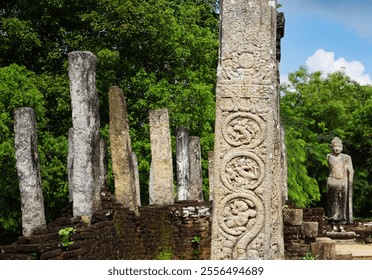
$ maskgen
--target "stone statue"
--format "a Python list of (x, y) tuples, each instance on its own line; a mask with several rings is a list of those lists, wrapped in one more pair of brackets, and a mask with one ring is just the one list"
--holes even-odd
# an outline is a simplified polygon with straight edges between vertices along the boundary
[(341, 153), (343, 148), (342, 142), (337, 136), (332, 140), (331, 145), (332, 153), (327, 155), (327, 158), (329, 166), (329, 176), (327, 182), (327, 194), (328, 198), (327, 201), (328, 219), (333, 226), (333, 231), (345, 231), (341, 225), (352, 223), (352, 187), (354, 174), (351, 157), (345, 154)]

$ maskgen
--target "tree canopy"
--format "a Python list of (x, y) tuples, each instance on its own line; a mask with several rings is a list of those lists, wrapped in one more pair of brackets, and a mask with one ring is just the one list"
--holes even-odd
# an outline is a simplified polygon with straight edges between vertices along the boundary
[[(15, 0), (3, 0), (0, 12), (0, 97), (1, 118), (0, 165), (7, 180), (0, 180), (0, 233), (19, 231), (20, 204), (13, 146), (12, 110), (17, 106), (29, 106), (36, 109), (42, 182), (46, 212), (49, 220), (59, 215), (60, 209), (68, 204), (67, 169), (67, 133), (72, 124), (67, 63), (68, 52), (79, 50), (93, 52), (97, 57), (97, 88), (100, 100), (101, 134), (108, 142), (108, 87), (115, 85), (121, 87), (126, 94), (133, 148), (138, 157), (143, 201), (146, 204), (151, 151), (149, 135), (148, 112), (152, 109), (169, 108), (172, 133), (179, 125), (188, 128), (191, 134), (201, 138), (204, 177), (207, 178), (207, 152), (213, 148), (214, 110), (214, 91), (216, 75), (218, 44), (218, 17), (215, 0), (84, 0), (80, 1), (64, 0), (39, 0), (35, 1)], [(109, 183), (112, 190), (113, 181), (110, 173)], [(204, 184), (207, 197), (207, 180)]]
[[(148, 199), (148, 183), (151, 155), (149, 133), (148, 112), (152, 109), (169, 108), (172, 135), (179, 126), (187, 127), (192, 135), (199, 136), (201, 140), (205, 197), (208, 196), (208, 151), (213, 150), (214, 134), (216, 68), (218, 56), (218, 0), (72, 0), (3, 0), (0, 10), (0, 164), (2, 178), (0, 182), (0, 236), (8, 234), (20, 235), (20, 202), (13, 144), (14, 139), (12, 114), (16, 107), (26, 106), (33, 107), (36, 114), (42, 183), (46, 212), (49, 221), (60, 214), (60, 209), (68, 205), (67, 164), (68, 130), (72, 125), (68, 73), (67, 56), (70, 51), (92, 51), (97, 57), (97, 87), (100, 103), (101, 135), (109, 142), (108, 88), (116, 84), (124, 91), (127, 101), (132, 146), (138, 157), (141, 186), (142, 203), (146, 204)], [(297, 206), (324, 205), (324, 189), (328, 171), (326, 159), (331, 139), (336, 135), (343, 140), (345, 153), (351, 155), (355, 171), (354, 196), (355, 214), (361, 216), (371, 216), (372, 203), (368, 198), (372, 197), (372, 87), (359, 85), (341, 73), (334, 73), (324, 78), (321, 73), (309, 73), (304, 67), (289, 75), (289, 83), (281, 87), (281, 116), (285, 128), (288, 159), (288, 175), (289, 197)], [(113, 177), (109, 172), (109, 187), (113, 190)]]
[(372, 204), (369, 198), (372, 197), (372, 167), (371, 163), (372, 149), (372, 112), (371, 108), (372, 96), (372, 86), (361, 86), (341, 72), (330, 74), (324, 78), (321, 72), (310, 73), (302, 66), (299, 70), (289, 75), (289, 82), (281, 86), (282, 92), (280, 109), (283, 123), (285, 128), (288, 163), (288, 176), (289, 198), (299, 206), (306, 206), (319, 204), (325, 207), (325, 190), (328, 173), (328, 166), (326, 156), (330, 151), (330, 144), (332, 139), (337, 136), (343, 140), (344, 152), (351, 155), (355, 171), (354, 188), (354, 211), (357, 216), (371, 216)]

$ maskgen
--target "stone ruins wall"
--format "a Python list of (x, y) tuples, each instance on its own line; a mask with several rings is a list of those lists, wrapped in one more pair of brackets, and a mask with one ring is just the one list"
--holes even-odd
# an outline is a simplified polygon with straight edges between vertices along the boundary
[[(104, 190), (102, 198), (102, 210), (92, 214), (91, 225), (87, 225), (80, 217), (73, 218), (71, 210), (50, 224), (44, 229), (36, 230), (32, 236), (20, 236), (15, 244), (0, 246), (0, 260), (24, 259), (63, 260), (67, 259), (74, 260), (82, 259), (86, 260), (153, 259), (210, 259), (210, 220), (211, 206), (210, 202), (202, 203), (190, 203), (186, 202), (164, 206), (148, 206), (139, 208), (139, 215), (115, 202), (110, 193)], [(75, 230), (71, 238), (73, 244), (63, 249), (58, 230), (72, 226)], [(195, 237), (201, 238), (199, 243), (192, 242)]]
[[(149, 260), (154, 259), (178, 259), (190, 260), (194, 259), (209, 260), (211, 255), (211, 221), (212, 205), (211, 201), (205, 202), (185, 201), (173, 205), (161, 206), (147, 206), (139, 208), (139, 215), (117, 203), (106, 189), (102, 194), (102, 210), (93, 214), (90, 226), (83, 222), (81, 218), (74, 218), (70, 210), (43, 229), (37, 230), (30, 236), (21, 236), (14, 244), (0, 246), (0, 260), (25, 260), (29, 259), (56, 260), (79, 260), (99, 260), (106, 259), (110, 260), (127, 259)], [(324, 208), (309, 208), (305, 209), (291, 208), (283, 211), (285, 259), (302, 259), (310, 251), (314, 255), (318, 255), (318, 259), (335, 258), (333, 243), (315, 242), (317, 238), (323, 238), (324, 225)], [(76, 230), (71, 239), (74, 243), (67, 248), (63, 248), (58, 231), (66, 227), (72, 227)], [(196, 237), (200, 237), (200, 242), (192, 242)], [(321, 249), (323, 256), (319, 253)]]

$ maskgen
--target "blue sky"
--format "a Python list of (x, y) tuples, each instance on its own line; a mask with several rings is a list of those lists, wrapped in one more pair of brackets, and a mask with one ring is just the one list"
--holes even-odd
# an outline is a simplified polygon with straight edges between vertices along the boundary
[(285, 35), (282, 41), (282, 57), (280, 65), (281, 75), (281, 81), (285, 83), (288, 73), (298, 70), (301, 65), (308, 67), (310, 71), (320, 71), (327, 73), (342, 70), (353, 79), (362, 84), (372, 84), (372, 0), (278, 0), (278, 3), (283, 5), (278, 11), (284, 12), (286, 20), (285, 29)]

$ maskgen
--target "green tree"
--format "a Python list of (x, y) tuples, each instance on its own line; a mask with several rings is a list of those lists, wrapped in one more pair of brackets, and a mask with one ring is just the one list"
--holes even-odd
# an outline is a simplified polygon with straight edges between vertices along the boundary
[(13, 124), (13, 110), (20, 107), (31, 107), (34, 109), (37, 121), (37, 128), (42, 129), (46, 123), (43, 97), (34, 84), (35, 75), (24, 67), (13, 64), (7, 67), (0, 68), (0, 161), (1, 172), (0, 189), (0, 236), (9, 233), (13, 234), (19, 232), (20, 222), (20, 201), (15, 160)]
[[(0, 12), (0, 67), (5, 68), (15, 63), (33, 72), (32, 84), (41, 96), (42, 106), (45, 110), (38, 126), (41, 171), (47, 216), (51, 219), (56, 216), (60, 208), (67, 203), (67, 179), (66, 162), (68, 129), (71, 125), (71, 113), (67, 58), (69, 51), (84, 50), (93, 52), (98, 57), (97, 74), (97, 86), (100, 103), (101, 125), (101, 135), (109, 141), (108, 86), (116, 85), (122, 87), (127, 99), (133, 148), (138, 155), (143, 202), (147, 202), (147, 195), (150, 160), (150, 148), (148, 116), (149, 109), (169, 108), (172, 134), (179, 125), (190, 128), (190, 135), (201, 136), (204, 174), (207, 178), (207, 152), (213, 148), (214, 108), (214, 90), (216, 75), (218, 44), (218, 14), (215, 0), (56, 0), (37, 0), (32, 2), (23, 0), (3, 0)], [(5, 169), (15, 171), (14, 161), (8, 161)], [(16, 177), (7, 176), (12, 187), (17, 186)], [(9, 141), (8, 146), (1, 149), (1, 154), (12, 147)], [(109, 183), (112, 190), (112, 174), (109, 174)], [(207, 194), (207, 179), (203, 184)], [(0, 189), (1, 198), (4, 189)]]
[(326, 160), (326, 154), (330, 152), (329, 145), (334, 136), (339, 136), (344, 142), (344, 151), (352, 157), (356, 174), (354, 182), (354, 203), (356, 215), (368, 215), (364, 209), (372, 206), (366, 195), (371, 195), (371, 167), (369, 158), (371, 154), (371, 116), (370, 103), (372, 90), (371, 86), (361, 86), (341, 72), (330, 74), (324, 78), (320, 72), (310, 73), (302, 66), (299, 70), (289, 75), (289, 82), (281, 87), (282, 92), (281, 101), (281, 115), (286, 131), (286, 140), (288, 156), (288, 175), (289, 197), (299, 206), (309, 206), (320, 200), (323, 207), (325, 202), (325, 194), (326, 179), (328, 175), (328, 166)]

